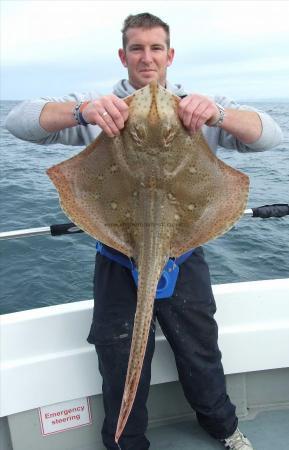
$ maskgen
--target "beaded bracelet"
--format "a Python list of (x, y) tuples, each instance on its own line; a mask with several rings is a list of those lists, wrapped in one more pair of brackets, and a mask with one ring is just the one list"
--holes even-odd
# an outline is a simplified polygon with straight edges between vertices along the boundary
[(82, 112), (86, 106), (91, 102), (87, 101), (84, 102), (81, 101), (77, 103), (73, 110), (73, 115), (78, 125), (86, 126), (89, 124), (83, 117)]

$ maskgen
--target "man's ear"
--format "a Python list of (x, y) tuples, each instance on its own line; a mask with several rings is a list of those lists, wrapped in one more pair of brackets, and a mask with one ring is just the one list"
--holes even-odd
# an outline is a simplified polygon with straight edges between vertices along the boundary
[(167, 66), (168, 68), (172, 63), (174, 58), (175, 50), (172, 48), (171, 47), (168, 51), (168, 55)]
[(121, 47), (118, 51), (118, 54), (122, 64), (123, 64), (124, 67), (127, 67), (126, 57), (125, 52)]

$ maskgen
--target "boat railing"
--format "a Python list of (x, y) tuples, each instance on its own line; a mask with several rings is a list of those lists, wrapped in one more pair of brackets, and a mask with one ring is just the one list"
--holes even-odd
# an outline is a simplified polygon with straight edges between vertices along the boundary
[[(102, 381), (98, 373), (97, 362), (94, 346), (87, 343), (86, 339), (92, 318), (93, 308), (93, 300), (72, 303), (46, 307), (3, 315), (0, 319), (1, 347), (1, 360), (0, 378), (2, 395), (0, 417), (59, 402), (100, 394)], [(225, 374), (233, 374), (289, 367), (289, 278), (287, 279), (270, 280), (214, 285), (213, 289), (218, 309), (216, 316), (219, 326), (219, 345), (222, 352)], [(159, 327), (156, 334), (156, 348), (152, 366), (152, 384), (159, 384), (177, 380), (178, 378), (172, 353)]]

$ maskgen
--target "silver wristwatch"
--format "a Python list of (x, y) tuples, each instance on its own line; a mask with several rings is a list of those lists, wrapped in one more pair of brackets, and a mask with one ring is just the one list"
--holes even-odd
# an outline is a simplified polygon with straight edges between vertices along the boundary
[(213, 127), (220, 127), (224, 120), (225, 114), (225, 109), (220, 105), (216, 103), (216, 105), (219, 111), (220, 116), (219, 116), (218, 120), (214, 123), (209, 126)]

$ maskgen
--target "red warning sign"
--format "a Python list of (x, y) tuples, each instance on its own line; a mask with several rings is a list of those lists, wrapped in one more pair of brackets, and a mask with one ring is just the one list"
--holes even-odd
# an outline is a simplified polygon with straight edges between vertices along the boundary
[(83, 398), (65, 402), (63, 402), (39, 408), (39, 413), (42, 435), (48, 435), (88, 425), (92, 423), (91, 411), (89, 398)]

